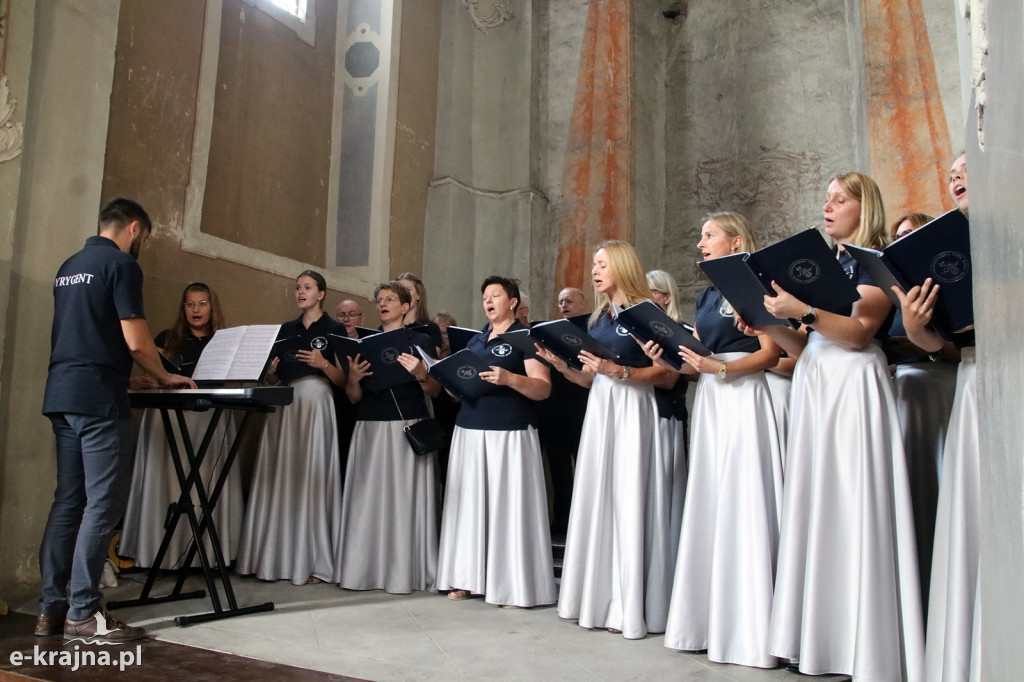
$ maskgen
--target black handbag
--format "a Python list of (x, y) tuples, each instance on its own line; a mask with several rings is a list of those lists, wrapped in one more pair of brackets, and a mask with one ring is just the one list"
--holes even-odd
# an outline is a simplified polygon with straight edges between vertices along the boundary
[[(421, 456), (440, 450), (444, 444), (447, 434), (439, 422), (431, 416), (417, 422), (404, 425), (403, 431), (414, 453)], [(401, 420), (405, 420), (392, 390), (392, 396)]]

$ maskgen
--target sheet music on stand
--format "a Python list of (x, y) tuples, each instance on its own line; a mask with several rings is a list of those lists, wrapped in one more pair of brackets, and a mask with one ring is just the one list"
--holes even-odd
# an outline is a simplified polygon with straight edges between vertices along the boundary
[(250, 325), (227, 328), (218, 330), (202, 352), (193, 374), (193, 381), (206, 383), (232, 381), (258, 382), (262, 377), (281, 326), (282, 325)]

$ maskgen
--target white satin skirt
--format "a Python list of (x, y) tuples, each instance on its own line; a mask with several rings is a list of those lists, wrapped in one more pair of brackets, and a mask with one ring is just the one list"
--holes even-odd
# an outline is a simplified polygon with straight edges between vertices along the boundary
[(460, 589), (483, 595), (486, 603), (527, 607), (553, 603), (557, 600), (542, 458), (537, 431), (534, 427), (513, 431), (466, 429), (457, 426), (453, 432), (443, 510), (437, 574), (437, 589), (443, 591)]
[[(722, 378), (709, 374), (700, 374), (693, 409), (690, 476), (664, 646), (688, 651), (706, 650), (710, 661), (766, 668), (776, 667), (778, 661), (768, 653), (768, 632), (772, 605), (782, 492), (782, 463), (775, 414), (764, 372)], [(750, 353), (722, 353), (714, 357), (723, 362), (738, 360)]]
[(382, 589), (390, 593), (404, 594), (417, 590), (434, 590), (437, 565), (438, 540), (435, 472), (435, 453), (421, 456), (415, 455), (404, 434), (402, 421), (357, 421), (351, 441), (345, 478), (340, 530), (335, 549), (336, 556), (333, 581), (345, 589), (360, 590)]
[[(134, 557), (136, 566), (146, 568), (152, 567), (164, 536), (164, 523), (168, 513), (168, 506), (179, 499), (181, 490), (172, 460), (160, 411), (156, 409), (146, 409), (143, 414), (137, 444), (129, 497), (118, 551), (122, 556)], [(224, 560), (228, 563), (235, 559), (243, 515), (242, 490), (238, 466), (232, 466), (214, 509), (213, 517)], [(207, 496), (211, 494), (228, 455), (236, 433), (233, 414), (229, 410), (221, 416), (200, 469), (202, 482)], [(161, 565), (163, 569), (180, 569), (193, 537), (187, 516), (183, 514), (179, 520)], [(187, 411), (183, 415), (193, 448), (198, 448), (214, 413)], [(176, 416), (170, 413), (171, 422), (186, 477), (190, 471)], [(216, 565), (209, 535), (204, 537), (205, 549), (211, 565)], [(202, 517), (197, 494), (193, 489), (192, 500), (197, 517)], [(191, 566), (201, 566), (196, 553)]]
[(947, 428), (957, 383), (957, 364), (924, 362), (897, 365), (893, 379), (895, 398), (903, 435), (915, 522), (919, 567), (924, 602), (927, 606), (940, 475)]
[(861, 350), (846, 349), (812, 332), (794, 372), (791, 406), (791, 416), (776, 585), (768, 651), (779, 658), (799, 661), (799, 671), (808, 674), (846, 673), (859, 682), (923, 680), (923, 622), (912, 510), (901, 434), (884, 353), (873, 343)]
[(578, 620), (580, 627), (616, 629), (627, 639), (641, 639), (649, 632), (663, 632), (667, 618), (674, 558), (671, 554), (671, 511), (664, 499), (664, 475), (659, 475), (659, 465), (669, 457), (656, 433), (658, 418), (653, 387), (597, 375), (591, 388), (578, 456), (558, 604), (559, 617)]
[(335, 544), (341, 517), (341, 482), (336, 423), (332, 394), (326, 378), (309, 375), (290, 384), (294, 389), (294, 401), (267, 416), (255, 464), (235, 571), (241, 575), (254, 574), (261, 580), (288, 580), (297, 585), (305, 584), (311, 576), (327, 582), (333, 579)]
[(792, 382), (792, 377), (783, 375), (770, 371), (765, 371), (765, 377), (771, 394), (773, 410), (775, 415), (780, 445), (782, 449), (782, 461), (785, 465), (785, 449), (788, 437), (788, 431)]
[(927, 681), (938, 682), (967, 680), (980, 661), (980, 602), (978, 598), (980, 539), (980, 463), (977, 413), (975, 348), (962, 349), (962, 359), (957, 377), (956, 392), (947, 434), (937, 512), (928, 617), (926, 663)]

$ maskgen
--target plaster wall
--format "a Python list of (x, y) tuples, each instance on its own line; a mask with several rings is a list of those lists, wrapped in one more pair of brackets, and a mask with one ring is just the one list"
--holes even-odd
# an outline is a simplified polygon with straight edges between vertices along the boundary
[(472, 23), (468, 10), (458, 3), (444, 3), (442, 11), (437, 110), (438, 118), (434, 176), (429, 189), (423, 249), (424, 266), (423, 279), (430, 295), (431, 308), (451, 312), (461, 326), (481, 326), (484, 320), (477, 293), (480, 282), (488, 275), (497, 274), (518, 278), (528, 293), (532, 287), (530, 263), (533, 251), (534, 215), (545, 200), (531, 184), (531, 101), (533, 33), (531, 2), (516, 3), (514, 17), (484, 33)]
[(1024, 306), (1020, 293), (1024, 282), (1024, 196), (1019, 189), (1024, 173), (1024, 129), (1021, 125), (1024, 97), (1020, 85), (1024, 78), (1024, 7), (1021, 3), (972, 3), (975, 11), (987, 11), (989, 50), (986, 76), (988, 99), (984, 120), (984, 150), (978, 144), (976, 117), (972, 115), (965, 126), (970, 195), (972, 258), (975, 264), (973, 287), (978, 346), (978, 404), (980, 441), (981, 543), (982, 680), (994, 682), (1019, 678), (1024, 661), (1024, 583), (1021, 579), (1024, 556), (1024, 424), (1021, 418), (1021, 387), (1024, 383), (1024, 373), (1019, 342)]
[(14, 27), (16, 31), (32, 30), (31, 74), (26, 102), (25, 148), (22, 158), (22, 177), (15, 212), (7, 329), (11, 331), (4, 339), (0, 408), (3, 412), (2, 463), (3, 492), (0, 509), (0, 594), (13, 603), (29, 596), (38, 588), (37, 552), (55, 480), (53, 439), (48, 420), (40, 414), (49, 354), (49, 338), (52, 309), (52, 277), (63, 260), (80, 247), (96, 229), (96, 216), (100, 202), (119, 6), (119, 0), (95, 0), (85, 9), (75, 0), (50, 0), (34, 4), (34, 21)]

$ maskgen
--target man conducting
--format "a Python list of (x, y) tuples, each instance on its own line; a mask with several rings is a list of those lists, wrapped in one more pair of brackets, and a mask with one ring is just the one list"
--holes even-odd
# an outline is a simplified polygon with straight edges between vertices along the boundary
[(51, 335), (51, 352), (42, 413), (49, 417), (56, 439), (57, 483), (40, 550), (41, 611), (34, 634), (41, 636), (58, 635), (90, 641), (120, 642), (141, 638), (146, 632), (118, 621), (101, 609), (100, 579), (111, 535), (126, 503), (131, 450), (128, 390), (133, 360), (148, 374), (131, 386), (196, 386), (190, 379), (165, 372), (145, 321), (142, 296), (142, 272), (136, 260), (142, 244), (153, 229), (146, 211), (134, 201), (117, 197), (100, 210), (98, 235), (87, 239), (84, 248), (61, 265), (54, 282), (54, 314)]

